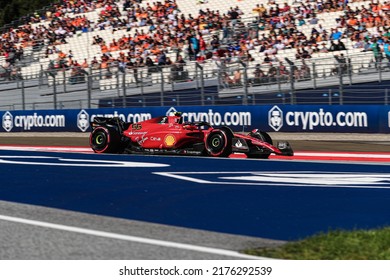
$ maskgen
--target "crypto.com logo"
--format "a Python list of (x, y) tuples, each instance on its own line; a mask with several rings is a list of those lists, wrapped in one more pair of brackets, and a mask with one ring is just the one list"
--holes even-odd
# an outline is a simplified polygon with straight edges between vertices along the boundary
[(10, 132), (12, 130), (13, 126), (13, 117), (11, 113), (7, 111), (3, 116), (2, 119), (2, 127), (3, 127), (5, 131)]
[(177, 112), (177, 110), (173, 107), (172, 107), (166, 112), (166, 116), (168, 116)]
[(283, 125), (283, 113), (281, 109), (277, 106), (274, 106), (268, 113), (268, 125), (276, 131), (280, 131), (279, 130)]
[(80, 130), (84, 132), (88, 129), (90, 124), (89, 123), (89, 114), (84, 110), (82, 110), (78, 113), (77, 118), (77, 125)]

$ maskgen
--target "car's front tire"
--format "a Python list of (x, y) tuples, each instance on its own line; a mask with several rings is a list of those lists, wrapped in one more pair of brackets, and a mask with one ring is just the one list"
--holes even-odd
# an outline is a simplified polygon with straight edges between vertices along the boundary
[(232, 152), (232, 136), (229, 130), (223, 129), (213, 129), (207, 137), (205, 143), (205, 147), (208, 155), (215, 157), (228, 157)]

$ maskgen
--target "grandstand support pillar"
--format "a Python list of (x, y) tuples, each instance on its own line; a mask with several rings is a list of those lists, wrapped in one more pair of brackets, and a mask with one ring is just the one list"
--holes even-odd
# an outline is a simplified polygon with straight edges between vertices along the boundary
[(91, 109), (91, 105), (92, 91), (92, 77), (89, 73), (87, 76), (87, 96), (88, 100), (87, 101), (88, 109)]
[(386, 88), (385, 91), (385, 105), (388, 105), (388, 88)]
[(378, 68), (378, 72), (379, 78), (378, 76), (379, 82), (382, 82), (383, 77), (382, 76), (382, 61), (380, 61), (379, 64)]
[[(244, 84), (243, 82), (244, 90), (244, 95), (243, 102), (242, 100), (243, 105), (248, 105), (248, 81), (247, 68), (247, 64), (241, 61), (240, 62), (240, 63), (243, 67), (244, 76), (243, 74), (244, 80)], [(280, 85), (279, 86), (280, 88)]]
[[(198, 83), (199, 79), (197, 78), (200, 78), (200, 84), (201, 102), (202, 107), (204, 104), (205, 99), (204, 92), (204, 68), (197, 62), (195, 63), (196, 79), (196, 84), (198, 89), (199, 87)], [(199, 73), (200, 71), (200, 75), (198, 75)], [(198, 70), (199, 68), (199, 72)]]

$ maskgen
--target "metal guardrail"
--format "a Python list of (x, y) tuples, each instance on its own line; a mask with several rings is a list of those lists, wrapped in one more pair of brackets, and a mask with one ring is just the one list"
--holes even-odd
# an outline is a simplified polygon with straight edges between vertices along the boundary
[[(93, 108), (101, 106), (117, 107), (140, 106), (195, 105), (224, 105), (228, 104), (241, 105), (282, 103), (291, 104), (388, 104), (388, 91), (390, 86), (383, 82), (390, 79), (390, 69), (388, 61), (377, 63), (370, 61), (364, 69), (361, 62), (358, 66), (349, 61), (341, 62), (336, 60), (331, 64), (325, 64), (315, 60), (292, 63), (288, 61), (278, 62), (271, 64), (249, 64), (242, 62), (230, 63), (214, 62), (205, 64), (189, 63), (179, 69), (174, 66), (161, 66), (124, 69), (114, 65), (106, 69), (41, 69), (27, 80), (18, 73), (4, 73), (0, 78), (0, 110), (30, 109)], [(377, 85), (361, 87), (356, 84), (377, 82)]]

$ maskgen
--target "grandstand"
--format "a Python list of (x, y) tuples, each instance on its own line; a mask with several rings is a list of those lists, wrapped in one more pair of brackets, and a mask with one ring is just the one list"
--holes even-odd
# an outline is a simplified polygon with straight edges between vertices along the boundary
[[(262, 0), (200, 1), (195, 0), (157, 1), (146, 0), (140, 1), (93, 1), (73, 2), (67, 1), (36, 13), (41, 16), (13, 28), (4, 28), (1, 35), (0, 110), (62, 108), (95, 108), (101, 106), (136, 106), (285, 103), (292, 104), (345, 104), (349, 102), (378, 103), (387, 104), (388, 97), (387, 82), (390, 78), (390, 63), (387, 59), (390, 17), (387, 12), (389, 7), (386, 1), (354, 1), (350, 3), (337, 1)], [(354, 87), (358, 83), (376, 83), (372, 86)], [(16, 53), (23, 48), (23, 58), (17, 60)], [(184, 59), (184, 63), (176, 63), (179, 55)], [(153, 65), (146, 65), (147, 58), (151, 59)], [(205, 45), (199, 47), (201, 39)], [(165, 63), (168, 58), (173, 64)]]

